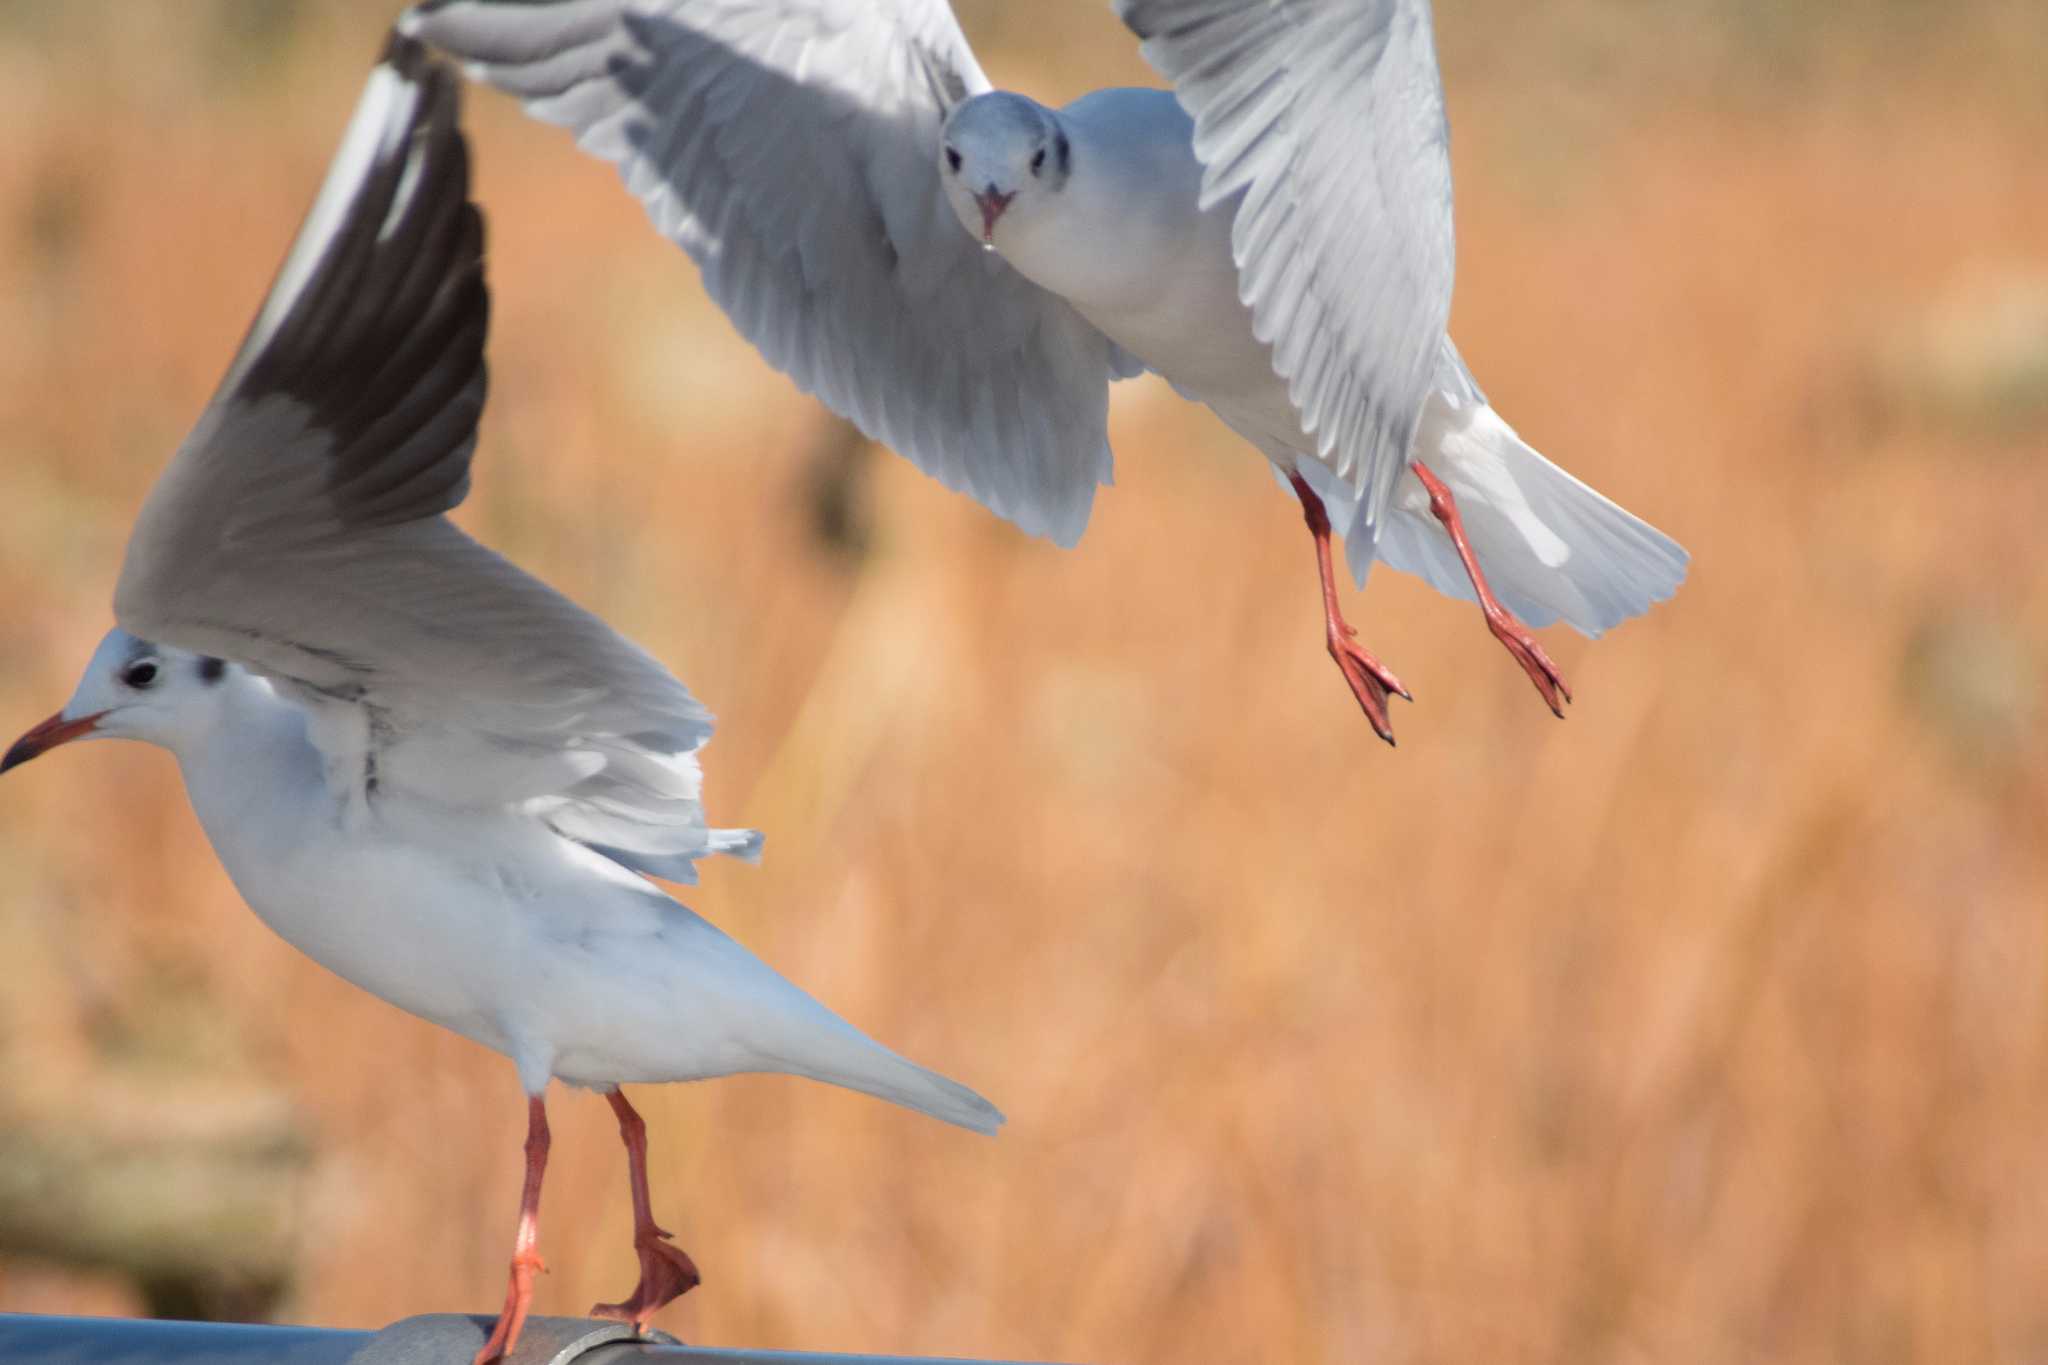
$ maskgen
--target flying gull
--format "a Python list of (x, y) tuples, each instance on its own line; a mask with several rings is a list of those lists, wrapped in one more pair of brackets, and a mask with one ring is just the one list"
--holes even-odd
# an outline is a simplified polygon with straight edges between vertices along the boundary
[(1358, 584), (1377, 558), (1483, 607), (1487, 623), (1559, 716), (1571, 692), (1528, 626), (1564, 621), (1592, 637), (1673, 594), (1688, 563), (1678, 544), (1542, 458), (1490, 406), (1446, 333), (1454, 258), (1447, 125), (1428, 0), (1120, 0), (1118, 11), (1173, 90), (1103, 89), (1057, 109), (990, 85), (944, 0), (429, 0), (400, 21), (617, 167), (658, 228), (696, 260), (711, 295), (770, 362), (875, 438), (1026, 530), (1072, 545), (1111, 466), (1105, 423), (1109, 382), (1150, 369), (1213, 411), (1263, 455), (1299, 500), (1318, 555), (1327, 647), (1378, 734), (1392, 743), (1386, 698), (1408, 691), (1357, 639), (1340, 608), (1330, 541), (1340, 539)]

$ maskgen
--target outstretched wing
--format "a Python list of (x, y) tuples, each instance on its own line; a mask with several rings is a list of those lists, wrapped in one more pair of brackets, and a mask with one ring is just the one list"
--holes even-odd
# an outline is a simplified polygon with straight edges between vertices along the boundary
[(458, 125), (458, 81), (414, 42), (396, 37), (373, 73), (315, 203), (221, 388), (149, 496), (129, 544), (114, 603), (119, 623), (135, 634), (245, 663), (306, 704), (335, 781), (368, 798), (389, 789), (456, 806), (514, 806), (640, 870), (685, 880), (696, 855), (753, 850), (759, 836), (705, 827), (695, 751), (711, 734), (711, 716), (663, 666), (603, 623), (462, 533), (441, 515), (463, 499), (486, 383), (484, 347), (488, 316), (481, 217), (469, 199), (468, 153)]
[(1196, 152), (1204, 166), (1203, 207), (1243, 194), (1232, 229), (1241, 293), (1299, 412), (1326, 462), (1363, 493), (1361, 515), (1378, 526), (1395, 480), (1406, 465), (1449, 314), (1454, 262), (1448, 134), (1428, 0), (1117, 0), (1118, 12), (1196, 123)]
[(1070, 545), (1084, 530), (1096, 485), (1111, 478), (1106, 429), (1108, 380), (1135, 371), (1129, 359), (1061, 299), (1032, 284), (963, 231), (944, 200), (935, 163), (947, 110), (988, 86), (945, 0), (452, 0), (415, 7), (400, 26), (468, 62), (470, 73), (520, 98), (531, 115), (572, 129), (586, 150), (615, 164), (660, 231), (685, 249), (701, 269), (708, 291), (768, 361), (873, 437), (1026, 530)]

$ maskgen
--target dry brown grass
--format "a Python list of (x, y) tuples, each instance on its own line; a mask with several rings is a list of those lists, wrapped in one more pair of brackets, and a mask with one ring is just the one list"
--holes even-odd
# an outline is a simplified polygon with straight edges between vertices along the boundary
[[(1803, 24), (1763, 23), (1761, 6), (1559, 4), (1538, 20), (1491, 0), (1441, 16), (1458, 140), (1461, 344), (1500, 408), (1541, 447), (1687, 542), (1695, 572), (1676, 601), (1598, 643), (1551, 639), (1581, 700), (1559, 725), (1465, 609), (1384, 572), (1356, 607), (1374, 645), (1417, 690), (1394, 753), (1375, 744), (1324, 657), (1299, 517), (1231, 437), (1154, 385), (1127, 386), (1114, 413), (1120, 477), (1075, 553), (1027, 541), (890, 458), (875, 465), (875, 548), (853, 571), (810, 545), (799, 499), (818, 414), (739, 342), (606, 173), (489, 96), (471, 101), (495, 283), (494, 396), (468, 524), (656, 649), (722, 716), (707, 787), (717, 817), (769, 831), (763, 868), (715, 867), (688, 900), (873, 1034), (987, 1091), (1013, 1118), (993, 1143), (805, 1082), (757, 1078), (647, 1093), (663, 1208), (709, 1276), (664, 1322), (702, 1342), (1099, 1360), (2024, 1360), (2048, 1353), (2048, 560), (2048, 407), (2024, 386), (1990, 408), (1930, 400), (1911, 385), (1954, 290), (2048, 271), (2044, 25), (2035, 6), (1977, 4), (1931, 34), (1912, 7), (1864, 1)], [(274, 39), (223, 37), (252, 4), (13, 4), (0, 27), (0, 716), (22, 728), (61, 701), (99, 631), (128, 518), (226, 359), (323, 167), (374, 42), (377, 15), (310, 6)], [(73, 750), (0, 783), (0, 1061), (9, 1105), (48, 1112), (159, 1064), (286, 1087), (321, 1136), (291, 1318), (338, 1325), (496, 1302), (517, 1180), (520, 1118), (511, 1068), (330, 978), (261, 930), (217, 871), (164, 756), (112, 744)], [(575, 1312), (631, 1279), (622, 1163), (602, 1104), (558, 1097), (541, 1308)], [(966, 6), (1001, 75), (1054, 95), (1143, 73), (1093, 0), (1038, 21), (990, 0)], [(119, 1289), (0, 1260), (0, 1309), (124, 1305)]]

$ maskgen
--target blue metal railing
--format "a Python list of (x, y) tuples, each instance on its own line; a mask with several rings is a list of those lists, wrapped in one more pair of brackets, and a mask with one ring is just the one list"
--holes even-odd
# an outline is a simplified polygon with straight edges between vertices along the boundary
[[(444, 1314), (408, 1318), (377, 1332), (298, 1327), (0, 1314), (0, 1361), (10, 1365), (326, 1365), (467, 1365), (490, 1329), (491, 1318)], [(528, 1320), (518, 1349), (505, 1365), (776, 1365), (982, 1365), (986, 1363), (920, 1358), (715, 1349), (686, 1346), (664, 1337), (638, 1339), (621, 1323), (574, 1318), (538, 1317)]]

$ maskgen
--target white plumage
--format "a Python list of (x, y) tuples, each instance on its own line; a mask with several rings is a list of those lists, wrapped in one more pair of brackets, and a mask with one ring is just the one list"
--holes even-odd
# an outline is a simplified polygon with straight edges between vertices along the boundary
[(530, 1098), (528, 1183), (505, 1311), (480, 1360), (515, 1343), (537, 1264), (532, 1237), (548, 1134), (541, 1096), (551, 1077), (605, 1091), (619, 1113), (633, 1177), (641, 1286), (611, 1312), (639, 1323), (697, 1279), (647, 1211), (644, 1131), (619, 1085), (777, 1071), (856, 1089), (986, 1134), (1003, 1118), (985, 1099), (873, 1042), (638, 874), (690, 881), (697, 857), (758, 852), (758, 834), (709, 826), (700, 803), (697, 751), (712, 733), (711, 715), (652, 656), (455, 528), (442, 514), (462, 499), (485, 391), (482, 221), (471, 202), (453, 75), (398, 38), (372, 76), (313, 210), (222, 387), (144, 505), (115, 594), (116, 619), (68, 704), (0, 758), (0, 772), (63, 742), (94, 736), (149, 740), (176, 755), (195, 811), (235, 885), (266, 924), (317, 961), (381, 998), (509, 1056)]
[[(1119, 0), (1119, 11), (1173, 91), (1098, 91), (1057, 111), (989, 86), (944, 0), (427, 0), (400, 21), (617, 166), (656, 224), (700, 265), (709, 291), (768, 360), (873, 436), (1024, 528), (1070, 544), (1086, 525), (1095, 486), (1108, 481), (1106, 386), (1147, 367), (1219, 413), (1293, 484), (1319, 540), (1339, 536), (1359, 583), (1378, 557), (1462, 597), (1489, 578), (1501, 598), (1487, 619), (1555, 709), (1568, 697), (1554, 666), (1503, 606), (1596, 634), (1675, 592), (1687, 560), (1676, 543), (1553, 468), (1490, 411), (1446, 335), (1454, 262), (1448, 137), (1428, 0)], [(1328, 590), (1328, 643), (1382, 735), (1392, 676), (1353, 642)], [(1462, 507), (1471, 565), (1444, 534)], [(1450, 490), (1433, 500), (1416, 466)]]

